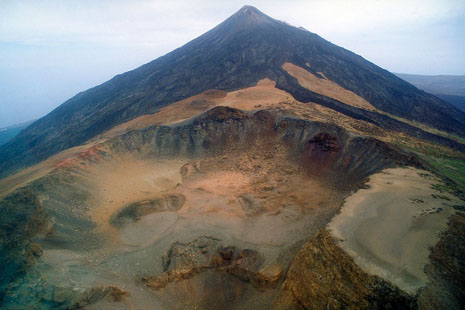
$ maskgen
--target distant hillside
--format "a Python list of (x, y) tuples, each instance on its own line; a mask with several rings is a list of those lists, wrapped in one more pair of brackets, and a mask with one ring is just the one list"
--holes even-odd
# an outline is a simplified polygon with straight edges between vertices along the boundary
[(394, 73), (399, 77), (412, 84), (418, 88), (432, 94), (464, 111), (465, 111), (465, 75), (420, 75), (408, 74)]
[(17, 135), (24, 129), (28, 126), (33, 122), (33, 121), (34, 120), (23, 123), (17, 124), (10, 126), (2, 128), (0, 128), (0, 145), (3, 145)]
[(410, 74), (394, 73), (398, 76), (408, 82), (425, 91), (433, 94), (437, 94), (459, 96), (465, 96), (465, 75), (418, 75)]

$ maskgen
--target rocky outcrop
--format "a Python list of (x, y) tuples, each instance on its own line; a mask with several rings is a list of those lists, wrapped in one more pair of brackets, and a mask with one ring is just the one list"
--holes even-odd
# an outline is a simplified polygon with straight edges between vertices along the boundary
[(304, 161), (304, 165), (307, 171), (311, 174), (316, 176), (320, 176), (334, 165), (337, 158), (341, 149), (341, 147), (336, 137), (326, 132), (321, 132), (323, 133), (316, 134), (313, 138), (309, 140), (307, 145), (305, 149)]
[[(299, 163), (303, 169), (317, 170), (319, 176), (324, 176), (328, 182), (340, 187), (356, 184), (363, 181), (366, 177), (387, 167), (398, 165), (411, 165), (422, 168), (422, 163), (413, 156), (402, 151), (391, 145), (369, 137), (355, 136), (344, 129), (335, 125), (283, 117), (278, 117), (267, 111), (259, 111), (249, 115), (239, 110), (227, 107), (216, 107), (195, 119), (172, 127), (162, 126), (155, 126), (140, 130), (135, 130), (114, 138), (102, 144), (100, 148), (111, 150), (112, 154), (124, 154), (128, 152), (134, 152), (148, 158), (170, 158), (174, 157), (196, 159), (212, 156), (220, 156), (232, 150), (245, 151), (264, 142), (276, 145), (283, 145), (288, 147), (294, 161)], [(196, 168), (191, 165), (185, 167), (183, 174), (187, 174), (191, 170)]]
[(267, 211), (265, 207), (261, 206), (260, 202), (255, 199), (252, 195), (248, 194), (244, 194), (237, 198), (238, 199), (240, 203), (245, 214), (250, 217), (258, 215), (263, 213)]
[(316, 309), (415, 309), (416, 305), (414, 297), (408, 295), (380, 278), (369, 275), (360, 269), (349, 255), (339, 248), (326, 230), (321, 230), (318, 234), (305, 244), (295, 258), (290, 268), (275, 305), (275, 309)]
[(42, 252), (40, 246), (36, 243), (34, 243), (32, 238), (39, 233), (46, 232), (49, 227), (48, 222), (48, 217), (36, 195), (31, 191), (27, 189), (20, 189), (11, 195), (0, 201), (0, 263), (1, 267), (0, 278), (0, 306), (6, 292), (8, 285), (12, 280), (26, 271), (28, 267), (34, 264), (35, 259), (40, 256)]
[(260, 288), (275, 287), (282, 276), (282, 270), (278, 267), (264, 265), (264, 260), (261, 254), (254, 250), (250, 249), (244, 249), (240, 250), (232, 246), (224, 246), (219, 239), (204, 236), (196, 239), (188, 243), (174, 243), (163, 257), (163, 267), (164, 273), (160, 276), (151, 276), (142, 278), (142, 282), (148, 287), (159, 290), (167, 286), (169, 283), (182, 281), (193, 277), (203, 272), (208, 271), (224, 272), (234, 276), (243, 281), (251, 283), (255, 287)]
[(448, 228), (442, 235), (440, 240), (432, 250), (430, 257), (431, 262), (424, 268), (429, 280), (428, 286), (420, 290), (418, 302), (419, 304), (419, 309), (425, 310), (442, 309), (465, 309), (465, 294), (464, 290), (465, 284), (465, 213), (459, 212), (451, 217), (448, 224)]

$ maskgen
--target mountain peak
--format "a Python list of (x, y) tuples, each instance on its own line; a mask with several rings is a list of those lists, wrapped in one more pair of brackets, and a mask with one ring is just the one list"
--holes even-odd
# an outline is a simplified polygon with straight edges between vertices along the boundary
[(276, 20), (270, 17), (259, 10), (253, 6), (245, 5), (238, 11), (224, 22), (221, 24), (233, 30), (238, 30), (246, 28), (253, 26), (267, 24), (272, 24), (277, 22)]
[(258, 14), (265, 15), (265, 14), (258, 10), (256, 7), (248, 5), (244, 5), (238, 12), (244, 14)]

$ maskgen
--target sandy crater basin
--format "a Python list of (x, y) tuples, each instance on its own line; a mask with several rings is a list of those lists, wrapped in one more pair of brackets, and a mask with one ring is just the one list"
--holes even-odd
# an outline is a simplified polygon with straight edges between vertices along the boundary
[(437, 192), (432, 186), (440, 182), (428, 172), (412, 168), (391, 168), (371, 176), (366, 189), (361, 189), (347, 198), (339, 214), (335, 216), (328, 226), (334, 237), (338, 239), (338, 243), (365, 271), (379, 276), (392, 282), (407, 291), (413, 293), (419, 288), (425, 285), (427, 280), (424, 268), (429, 261), (430, 248), (436, 244), (442, 231), (446, 229), (449, 217), (455, 212), (451, 205), (458, 202), (456, 197), (446, 194)]

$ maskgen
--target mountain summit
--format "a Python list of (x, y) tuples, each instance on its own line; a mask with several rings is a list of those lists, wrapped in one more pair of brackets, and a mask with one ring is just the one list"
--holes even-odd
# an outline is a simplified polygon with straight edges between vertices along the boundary
[[(60, 151), (80, 144), (111, 128), (141, 115), (153, 113), (172, 103), (212, 89), (231, 91), (254, 85), (265, 77), (276, 82), (276, 87), (289, 93), (300, 102), (313, 102), (335, 110), (356, 119), (360, 119), (384, 128), (411, 134), (445, 144), (449, 142), (399, 120), (398, 117), (420, 123), (459, 135), (465, 136), (465, 114), (457, 109), (433, 96), (421, 91), (385, 70), (349, 51), (327, 41), (315, 34), (273, 19), (251, 6), (244, 6), (235, 14), (208, 32), (179, 48), (130, 72), (118, 75), (103, 84), (76, 95), (47, 115), (35, 122), (14, 139), (0, 148), (0, 176), (4, 176), (48, 157)], [(351, 93), (375, 108), (370, 110), (358, 107), (302, 86), (296, 77), (291, 75), (284, 64), (291, 64), (305, 70), (319, 81), (327, 80)]]
[(246, 5), (220, 25), (219, 27), (223, 26), (226, 27), (230, 25), (238, 30), (246, 28), (252, 26), (262, 24), (262, 25), (267, 24), (272, 24), (278, 22), (272, 18), (263, 13), (256, 8), (255, 7)]

